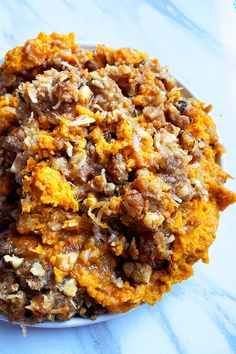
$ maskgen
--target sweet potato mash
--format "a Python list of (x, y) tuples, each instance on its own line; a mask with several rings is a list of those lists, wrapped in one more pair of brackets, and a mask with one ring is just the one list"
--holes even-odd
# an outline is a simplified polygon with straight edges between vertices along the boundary
[(124, 312), (142, 303), (154, 304), (174, 284), (193, 275), (192, 265), (199, 259), (208, 262), (208, 249), (215, 237), (220, 212), (236, 200), (235, 195), (223, 186), (228, 176), (221, 168), (219, 160), (224, 148), (219, 144), (215, 125), (210, 115), (211, 106), (192, 98), (184, 98), (172, 75), (155, 59), (151, 59), (145, 54), (131, 48), (111, 49), (99, 44), (94, 50), (81, 49), (75, 42), (74, 34), (65, 35), (40, 33), (38, 37), (8, 52), (0, 69), (0, 206), (0, 312), (5, 313), (11, 321), (34, 322), (49, 320), (67, 320), (74, 316), (93, 318), (104, 312)]

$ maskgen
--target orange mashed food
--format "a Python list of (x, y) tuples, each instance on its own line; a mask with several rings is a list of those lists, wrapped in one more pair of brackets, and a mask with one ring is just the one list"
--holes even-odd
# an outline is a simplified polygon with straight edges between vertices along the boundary
[(184, 96), (171, 74), (154, 59), (150, 59), (146, 54), (130, 48), (112, 49), (100, 45), (90, 50), (80, 48), (75, 42), (74, 34), (65, 35), (40, 33), (38, 37), (8, 52), (0, 69), (0, 159), (1, 163), (0, 184), (0, 254), (1, 258), (0, 277), (0, 311), (14, 321), (38, 322), (46, 320), (66, 320), (74, 316), (93, 318), (104, 312), (124, 312), (142, 303), (154, 304), (174, 284), (193, 275), (193, 264), (199, 260), (208, 263), (208, 250), (216, 235), (219, 213), (236, 200), (236, 195), (223, 187), (229, 175), (222, 170), (219, 161), (224, 149), (219, 143), (215, 125), (209, 113), (212, 107), (194, 98)]

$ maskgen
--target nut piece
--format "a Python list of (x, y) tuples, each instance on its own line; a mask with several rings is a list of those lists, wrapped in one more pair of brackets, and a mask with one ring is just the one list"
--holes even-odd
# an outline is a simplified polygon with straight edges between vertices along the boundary
[(159, 226), (163, 223), (164, 219), (164, 218), (162, 214), (158, 212), (159, 213), (153, 212), (146, 212), (144, 217), (143, 220), (144, 223), (146, 227), (153, 230), (157, 230)]
[(76, 295), (77, 289), (76, 283), (75, 279), (69, 279), (65, 281), (63, 285), (63, 292), (66, 296), (73, 297)]
[(71, 253), (64, 254), (60, 254), (56, 256), (56, 264), (55, 264), (60, 270), (67, 271), (71, 271), (73, 268), (78, 258), (79, 254), (75, 252), (71, 252)]
[(43, 277), (45, 275), (45, 271), (42, 265), (38, 262), (34, 262), (34, 263), (31, 268), (30, 271), (32, 274), (38, 277)]
[(123, 209), (129, 216), (134, 217), (139, 217), (141, 216), (144, 205), (144, 200), (142, 194), (140, 193), (136, 190), (130, 190), (126, 192), (123, 197), (122, 206)]
[(85, 68), (88, 69), (89, 72), (96, 71), (99, 67), (97, 63), (95, 61), (91, 60), (87, 60), (84, 65)]
[(88, 86), (86, 85), (84, 85), (79, 89), (78, 94), (78, 98), (79, 102), (83, 105), (86, 105), (90, 100), (92, 96), (92, 92)]
[(137, 260), (139, 256), (139, 251), (137, 246), (135, 237), (133, 237), (128, 250), (129, 253), (132, 258), (132, 259)]
[(132, 279), (135, 283), (142, 284), (148, 284), (150, 281), (152, 273), (152, 268), (149, 264), (145, 263), (139, 263), (135, 262), (133, 263), (131, 262), (127, 262), (123, 264), (123, 269), (127, 277)]
[(24, 259), (25, 258), (20, 258), (14, 255), (10, 256), (11, 255), (5, 255), (4, 258), (5, 262), (10, 262), (12, 266), (14, 269), (18, 269), (21, 265)]
[(189, 199), (193, 196), (193, 192), (194, 192), (192, 187), (190, 183), (186, 181), (186, 182), (181, 184), (177, 186), (176, 195), (183, 200), (188, 198)]

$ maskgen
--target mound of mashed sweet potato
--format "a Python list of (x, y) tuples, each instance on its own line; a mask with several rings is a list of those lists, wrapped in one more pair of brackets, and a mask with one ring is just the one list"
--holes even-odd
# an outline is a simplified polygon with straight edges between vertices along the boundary
[(193, 98), (182, 97), (181, 90), (166, 68), (161, 66), (157, 59), (151, 59), (145, 54), (131, 48), (111, 49), (99, 44), (95, 49), (87, 50), (80, 48), (75, 42), (74, 34), (65, 35), (40, 33), (36, 39), (29, 40), (22, 46), (9, 51), (0, 67), (0, 200), (1, 204), (0, 217), (0, 311), (14, 321), (38, 322), (46, 320), (66, 320), (74, 316), (93, 318), (104, 312), (113, 311), (124, 312), (142, 303), (154, 304), (174, 284), (190, 277), (193, 273), (192, 265), (200, 259), (208, 263), (208, 249), (215, 238), (220, 211), (236, 201), (236, 196), (224, 187), (228, 174), (222, 170), (219, 161), (224, 148), (219, 144), (215, 125), (210, 115), (211, 106)]

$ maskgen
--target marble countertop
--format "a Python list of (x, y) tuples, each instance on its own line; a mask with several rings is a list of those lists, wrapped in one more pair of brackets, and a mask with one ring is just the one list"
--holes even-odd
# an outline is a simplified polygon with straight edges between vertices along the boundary
[[(218, 126), (221, 140), (229, 151), (224, 160), (224, 168), (231, 174), (236, 176), (236, 141), (235, 137), (236, 125), (235, 115), (236, 83), (236, 11), (232, 0), (147, 0), (121, 0), (117, 1), (107, 0), (40, 0), (0, 0), (0, 58), (9, 49), (37, 35), (39, 31), (67, 33), (74, 30), (78, 42), (83, 41), (103, 42), (113, 47), (124, 46), (132, 46), (145, 51), (152, 56), (158, 57), (162, 64), (168, 65), (171, 71), (204, 100), (214, 104), (213, 116)], [(143, 306), (117, 319), (81, 328), (55, 330), (37, 329), (32, 328), (28, 330), (28, 336), (24, 338), (19, 327), (0, 322), (0, 354), (7, 354), (88, 354), (144, 354), (173, 354), (177, 353), (198, 354), (225, 354), (236, 353), (236, 293), (235, 260), (235, 226), (236, 206), (231, 206), (221, 217), (217, 238), (210, 250), (210, 265), (200, 263), (195, 266), (195, 276), (181, 284), (175, 285), (170, 293), (165, 295), (162, 301), (153, 307)], [(235, 191), (235, 181), (231, 180), (227, 185)]]

